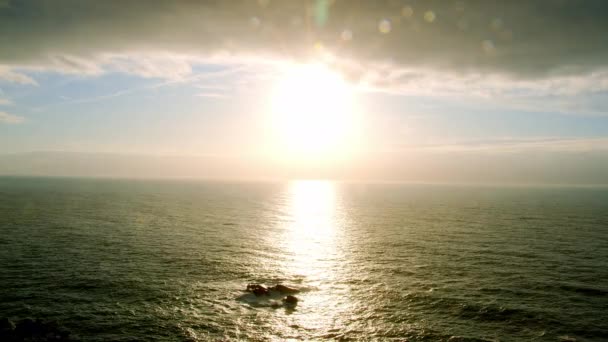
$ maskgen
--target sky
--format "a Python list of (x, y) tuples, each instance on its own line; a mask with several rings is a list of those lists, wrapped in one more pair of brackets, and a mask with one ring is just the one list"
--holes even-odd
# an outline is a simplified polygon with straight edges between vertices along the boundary
[[(0, 175), (96, 176), (105, 177), (266, 179), (313, 178), (418, 182), (608, 184), (608, 3), (602, 0), (500, 1), (355, 1), (280, 1), (276, 0), (226, 1), (88, 1), (84, 0), (24, 1), (0, 0)], [(302, 155), (292, 151), (277, 153), (277, 147), (288, 142), (275, 139), (273, 108), (277, 87), (297, 65), (320, 64), (343, 79), (354, 99), (357, 128), (343, 153)], [(321, 113), (331, 107), (318, 92), (314, 84), (288, 96), (297, 115), (307, 115), (304, 109)], [(319, 131), (306, 131), (313, 141), (320, 141)], [(344, 126), (356, 121), (348, 117), (337, 124)]]

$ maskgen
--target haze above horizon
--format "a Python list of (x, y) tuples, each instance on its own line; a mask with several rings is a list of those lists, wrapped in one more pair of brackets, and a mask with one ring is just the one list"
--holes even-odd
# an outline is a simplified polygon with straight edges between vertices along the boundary
[(531, 2), (477, 1), (282, 1), (260, 0), (218, 3), (179, 1), (107, 1), (103, 2), (0, 0), (0, 71), (0, 175), (258, 179), (324, 178), (330, 179), (429, 182), (589, 184), (608, 184), (608, 21), (604, 19), (608, 6), (604, 1), (537, 1)]

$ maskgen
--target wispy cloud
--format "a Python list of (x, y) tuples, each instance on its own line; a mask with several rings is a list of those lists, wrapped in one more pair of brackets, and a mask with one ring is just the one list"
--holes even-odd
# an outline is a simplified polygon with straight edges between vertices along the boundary
[(438, 152), (455, 152), (494, 153), (513, 153), (532, 152), (536, 151), (541, 152), (584, 152), (601, 151), (608, 152), (608, 138), (585, 138), (533, 137), (531, 138), (506, 138), (498, 139), (466, 141), (425, 145), (415, 145), (403, 146), (401, 149), (411, 151)]
[(0, 80), (19, 84), (30, 85), (38, 85), (38, 83), (32, 78), (23, 73), (17, 71), (7, 66), (0, 65)]
[(207, 84), (199, 84), (194, 86), (197, 88), (203, 90), (223, 91), (229, 90), (228, 89), (228, 87), (224, 85), (220, 85), (214, 84), (213, 85)]
[(0, 112), (0, 123), (11, 124), (19, 124), (24, 122), (25, 118), (20, 116), (14, 115), (4, 112)]
[(200, 97), (217, 98), (226, 98), (226, 97), (225, 93), (213, 92), (201, 92), (196, 95), (196, 96)]
[(357, 84), (359, 91), (421, 97), (448, 98), (466, 105), (474, 103), (476, 107), (500, 108), (521, 111), (555, 113), (572, 115), (599, 116), (608, 116), (608, 107), (606, 101), (599, 99), (603, 96), (608, 96), (608, 68), (590, 73), (573, 75), (564, 75), (538, 79), (520, 79), (508, 75), (473, 73), (465, 74), (427, 69), (404, 68), (392, 63), (382, 63), (362, 64), (353, 60), (334, 61), (336, 67), (341, 69), (348, 79)]
[(159, 52), (150, 52), (148, 53), (142, 53), (105, 56), (103, 63), (105, 70), (112, 71), (117, 71), (135, 75), (146, 78), (155, 78), (164, 79), (172, 81), (179, 81), (183, 80), (192, 74), (192, 66), (196, 63), (197, 59), (191, 56), (167, 53)]
[(408, 95), (422, 95), (447, 96), (465, 93), (481, 98), (493, 98), (497, 96), (513, 98), (552, 96), (571, 96), (608, 91), (608, 68), (589, 73), (557, 76), (544, 79), (521, 79), (502, 74), (469, 73), (465, 74), (421, 68), (404, 68), (392, 63), (381, 63), (363, 64), (350, 60), (335, 61), (336, 67), (340, 68), (351, 80), (361, 84), (363, 90), (380, 91)]
[(8, 99), (4, 98), (0, 98), (0, 105), (4, 105), (5, 106), (14, 104)]
[[(238, 73), (245, 69), (241, 64), (235, 65), (228, 65), (219, 70), (215, 71), (193, 73), (173, 78), (166, 78), (153, 83), (131, 88), (127, 88), (113, 92), (90, 97), (80, 98), (75, 98), (64, 96), (59, 96), (63, 101), (52, 103), (34, 108), (34, 110), (43, 110), (49, 107), (61, 105), (73, 105), (78, 104), (99, 102), (123, 96), (127, 96), (135, 93), (183, 84), (192, 84), (197, 88), (204, 90), (200, 93), (209, 93), (208, 97), (221, 97), (221, 91), (227, 89), (225, 86), (217, 86), (218, 80), (224, 79)], [(214, 84), (208, 84), (204, 82), (214, 82)], [(120, 58), (127, 58), (125, 55)]]

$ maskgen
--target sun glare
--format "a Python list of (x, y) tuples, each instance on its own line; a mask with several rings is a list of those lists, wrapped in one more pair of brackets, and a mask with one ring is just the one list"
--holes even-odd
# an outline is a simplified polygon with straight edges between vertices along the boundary
[(317, 160), (340, 157), (349, 153), (352, 148), (356, 122), (356, 111), (352, 86), (347, 83), (339, 73), (333, 71), (323, 64), (306, 64), (293, 66), (286, 70), (275, 86), (271, 100), (271, 107), (273, 127), (276, 139), (274, 143), (276, 152), (282, 157), (290, 159), (305, 160)]

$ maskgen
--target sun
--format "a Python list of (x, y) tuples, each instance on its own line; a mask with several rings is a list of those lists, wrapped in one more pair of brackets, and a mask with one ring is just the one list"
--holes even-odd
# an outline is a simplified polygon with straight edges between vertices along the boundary
[(349, 154), (354, 142), (354, 136), (357, 118), (353, 86), (346, 82), (342, 75), (332, 70), (324, 64), (299, 64), (288, 67), (276, 83), (272, 93), (271, 102), (271, 107), (275, 152), (284, 158), (295, 159), (301, 161), (319, 161), (324, 159), (340, 157)]

